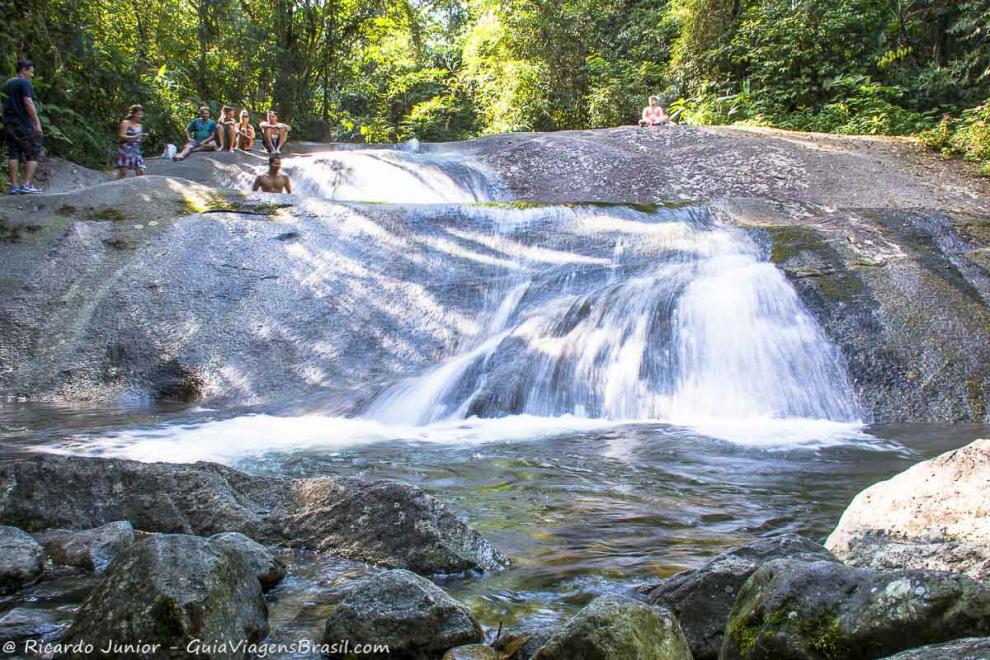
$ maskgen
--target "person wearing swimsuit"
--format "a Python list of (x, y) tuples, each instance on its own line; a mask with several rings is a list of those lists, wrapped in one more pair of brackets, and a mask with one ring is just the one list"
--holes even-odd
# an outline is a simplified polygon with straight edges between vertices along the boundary
[(145, 165), (140, 145), (141, 141), (146, 137), (141, 122), (144, 116), (143, 108), (139, 105), (133, 105), (128, 109), (128, 114), (119, 124), (118, 135), (119, 139), (116, 162), (118, 170), (118, 178), (126, 178), (129, 170), (133, 170), (137, 176), (143, 176), (145, 169)]
[(240, 120), (236, 127), (236, 147), (241, 150), (246, 151), (251, 151), (253, 147), (253, 143), (256, 135), (254, 127), (250, 122), (250, 117), (249, 112), (245, 109), (241, 109), (239, 116)]
[(264, 147), (271, 154), (279, 154), (287, 139), (288, 132), (291, 131), (291, 127), (285, 123), (279, 122), (277, 114), (274, 110), (269, 110), (266, 114), (266, 120), (261, 122), (259, 126), (261, 130)]
[(657, 96), (649, 96), (649, 105), (643, 109), (642, 116), (639, 122), (639, 126), (645, 127), (670, 124), (670, 118), (665, 111), (663, 107), (659, 105)]

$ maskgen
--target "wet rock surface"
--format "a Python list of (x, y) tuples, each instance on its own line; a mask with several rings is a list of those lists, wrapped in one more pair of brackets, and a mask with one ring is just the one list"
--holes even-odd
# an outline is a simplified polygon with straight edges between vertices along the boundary
[(927, 644), (990, 633), (990, 588), (962, 575), (927, 571), (880, 572), (854, 568), (835, 562), (802, 562), (780, 558), (765, 564), (747, 581), (731, 611), (720, 656), (726, 660), (763, 658), (777, 660), (828, 657), (855, 659), (876, 658)]
[(940, 644), (930, 645), (902, 652), (888, 657), (883, 660), (983, 660), (990, 657), (990, 636), (980, 638), (966, 638)]
[(981, 580), (990, 579), (990, 512), (985, 504), (990, 500), (990, 440), (983, 439), (918, 464), (886, 481), (874, 484), (856, 496), (825, 543), (840, 559), (854, 566), (882, 569), (902, 567), (957, 571)]
[(743, 546), (737, 547), (719, 555), (699, 569), (684, 572), (644, 589), (650, 603), (665, 606), (676, 616), (688, 641), (695, 660), (713, 660), (718, 657), (730, 611), (740, 590), (749, 577), (763, 564), (774, 559), (788, 558), (797, 561), (837, 561), (824, 547), (806, 538), (793, 534), (787, 534), (757, 540)]
[(124, 460), (40, 455), (0, 466), (0, 487), (6, 494), (0, 502), (0, 520), (28, 529), (96, 527), (112, 521), (127, 520), (138, 530), (206, 535), (237, 531), (257, 541), (307, 547), (349, 558), (429, 573), (498, 569), (508, 560), (435, 498), (412, 486), (392, 482), (326, 478), (294, 480), (282, 477), (254, 477), (217, 464), (201, 463), (188, 465), (152, 464)]
[(128, 521), (118, 521), (92, 529), (79, 531), (59, 529), (48, 530), (35, 534), (34, 538), (43, 546), (48, 557), (57, 565), (74, 566), (98, 573), (103, 572), (114, 556), (124, 548), (134, 542), (134, 529)]
[(644, 660), (692, 660), (691, 651), (676, 618), (666, 609), (649, 605), (618, 595), (599, 596), (564, 624), (533, 656), (533, 660), (624, 660), (630, 658), (640, 658)]
[(0, 525), (0, 593), (14, 591), (35, 580), (41, 575), (43, 568), (43, 549), (32, 537), (21, 530), (14, 527)]
[(406, 570), (389, 570), (357, 583), (351, 594), (339, 603), (327, 621), (323, 637), (324, 644), (350, 644), (350, 649), (359, 644), (382, 644), (388, 647), (388, 653), (366, 654), (370, 657), (398, 657), (415, 659), (435, 657), (452, 648), (481, 641), (482, 630), (465, 606), (449, 596), (441, 589), (428, 580)]
[(228, 548), (240, 554), (247, 562), (258, 578), (262, 588), (266, 590), (272, 588), (285, 577), (286, 568), (283, 562), (275, 556), (265, 547), (242, 534), (235, 532), (226, 532), (210, 537), (210, 542), (220, 547)]
[(160, 644), (158, 656), (183, 657), (189, 644), (199, 640), (205, 648), (224, 649), (204, 652), (203, 657), (246, 657), (245, 651), (236, 651), (234, 645), (261, 641), (268, 633), (267, 608), (255, 571), (239, 552), (191, 535), (161, 534), (139, 541), (122, 552), (111, 564), (101, 581), (85, 601), (66, 635), (66, 641), (90, 643), (100, 649), (112, 644)]
[[(258, 197), (239, 193), (262, 160), (255, 154), (200, 154), (184, 163), (150, 163), (149, 176), (28, 199), (0, 199), (0, 258), (8, 269), (0, 285), (0, 334), (6, 341), (0, 360), (0, 394), (61, 401), (106, 400), (210, 401), (220, 404), (260, 404), (315, 395), (334, 413), (351, 413), (374, 392), (364, 386), (420, 370), (471, 334), (466, 322), (480, 311), (475, 288), (498, 271), (470, 256), (480, 248), (462, 237), (477, 228), (476, 210), (459, 207), (413, 211), (402, 206), (318, 203), (300, 196)], [(525, 202), (609, 202), (641, 204), (686, 200), (715, 204), (727, 220), (767, 232), (769, 257), (783, 269), (845, 359), (865, 417), (872, 422), (990, 420), (990, 288), (988, 184), (904, 140), (817, 135), (758, 129), (675, 126), (653, 131), (630, 128), (500, 136), (423, 148), (488, 171), (511, 198)], [(456, 249), (423, 233), (423, 220), (457, 238)], [(373, 280), (375, 304), (369, 304), (364, 284)], [(342, 257), (360, 271), (339, 269)]]

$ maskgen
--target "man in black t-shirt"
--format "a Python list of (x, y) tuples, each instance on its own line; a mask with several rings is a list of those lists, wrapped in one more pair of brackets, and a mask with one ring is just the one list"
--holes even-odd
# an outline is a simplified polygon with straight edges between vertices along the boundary
[[(17, 75), (2, 86), (4, 138), (8, 151), (8, 162), (10, 178), (10, 194), (42, 192), (30, 182), (42, 156), (42, 129), (35, 104), (35, 92), (31, 83), (34, 73), (33, 63), (23, 58), (17, 64)], [(22, 160), (25, 164), (23, 177), (19, 179), (19, 167)]]

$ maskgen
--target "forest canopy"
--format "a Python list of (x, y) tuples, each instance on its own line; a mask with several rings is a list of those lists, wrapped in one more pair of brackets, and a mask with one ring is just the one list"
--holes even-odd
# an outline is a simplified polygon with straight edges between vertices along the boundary
[(4, 69), (12, 76), (17, 58), (32, 58), (49, 151), (88, 165), (107, 165), (115, 147), (115, 126), (130, 103), (143, 104), (152, 148), (181, 139), (182, 128), (202, 103), (217, 111), (223, 103), (250, 109), (256, 119), (270, 106), (295, 127), (294, 137), (353, 141), (448, 140), (499, 132), (599, 127), (633, 123), (648, 95), (657, 94), (679, 121), (704, 124), (743, 122), (794, 129), (863, 134), (922, 134), (932, 147), (986, 161), (990, 156), (988, 97), (990, 93), (990, 0), (273, 0), (264, 3), (241, 0), (49, 0), (30, 4), (1, 0), (0, 44)]

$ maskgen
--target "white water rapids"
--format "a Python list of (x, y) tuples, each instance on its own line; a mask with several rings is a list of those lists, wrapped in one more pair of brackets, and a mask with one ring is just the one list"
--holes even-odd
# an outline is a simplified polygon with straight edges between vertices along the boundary
[[(152, 460), (231, 460), (263, 453), (304, 449), (317, 450), (396, 439), (420, 442), (477, 443), (552, 436), (630, 424), (674, 424), (714, 438), (764, 446), (823, 445), (862, 440), (860, 416), (841, 357), (751, 233), (718, 223), (704, 207), (637, 209), (618, 206), (510, 206), (470, 204), (491, 199), (496, 189), (481, 172), (463, 161), (398, 151), (372, 150), (314, 154), (285, 160), (306, 214), (319, 214), (328, 202), (373, 201), (400, 205), (407, 223), (455, 256), (464, 256), (480, 270), (450, 283), (450, 291), (480, 291), (473, 331), (431, 366), (412, 365), (369, 399), (364, 407), (347, 416), (257, 414), (68, 440), (60, 449)], [(438, 262), (433, 277), (463, 277), (465, 269)], [(476, 246), (468, 254), (460, 245)]]

